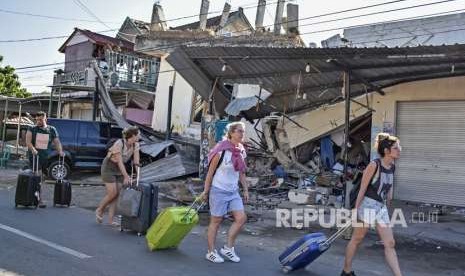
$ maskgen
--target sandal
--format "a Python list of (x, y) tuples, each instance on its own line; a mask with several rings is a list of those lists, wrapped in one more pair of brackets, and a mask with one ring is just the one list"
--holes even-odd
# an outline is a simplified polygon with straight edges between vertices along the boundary
[(95, 211), (96, 221), (98, 223), (102, 223), (103, 221), (103, 216), (99, 215), (97, 211)]

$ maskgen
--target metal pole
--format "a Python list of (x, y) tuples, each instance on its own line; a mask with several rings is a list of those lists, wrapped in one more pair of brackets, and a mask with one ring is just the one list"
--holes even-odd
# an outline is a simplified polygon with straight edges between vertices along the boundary
[(168, 108), (167, 117), (166, 137), (166, 139), (164, 140), (169, 140), (171, 135), (171, 126), (172, 108), (173, 97), (174, 91), (174, 87), (176, 79), (176, 72), (174, 72), (173, 80), (172, 84), (169, 88)]
[(59, 92), (58, 107), (57, 114), (57, 118), (61, 118), (61, 106), (62, 108), (61, 103), (61, 88), (60, 86), (58, 90)]
[(5, 101), (5, 106), (4, 119), (2, 123), (2, 155), (4, 152), (5, 147), (6, 129), (7, 122), (8, 108), (8, 99), (6, 96)]
[(52, 88), (51, 90), (49, 102), (48, 111), (47, 115), (50, 117), (52, 116), (51, 113), (52, 113), (53, 97), (54, 92), (55, 88)]
[(348, 164), (348, 151), (350, 125), (350, 71), (346, 71), (344, 74), (344, 87), (345, 109), (345, 130), (343, 153), (344, 153), (343, 157), (344, 161), (343, 178), (346, 184), (345, 187), (345, 194), (344, 192), (345, 197), (344, 202), (345, 200), (345, 207), (349, 209), (350, 201), (351, 200), (347, 200), (348, 189), (346, 181), (347, 170)]
[(98, 108), (98, 91), (99, 87), (98, 82), (99, 82), (97, 76), (95, 79), (95, 90), (93, 96), (93, 106), (92, 117), (92, 121), (96, 121), (97, 112)]
[(20, 131), (22, 115), (22, 104), (23, 103), (19, 102), (19, 107), (18, 124), (17, 129), (16, 146), (16, 155), (20, 154), (19, 153), (19, 141)]

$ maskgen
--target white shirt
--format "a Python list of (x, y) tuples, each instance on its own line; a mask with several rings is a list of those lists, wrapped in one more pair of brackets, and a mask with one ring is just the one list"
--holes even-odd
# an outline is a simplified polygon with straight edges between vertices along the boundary
[[(238, 191), (239, 187), (238, 185), (239, 181), (240, 172), (235, 170), (232, 160), (232, 152), (226, 149), (223, 159), (221, 163), (217, 169), (212, 181), (212, 186), (224, 190), (232, 192)], [(245, 159), (246, 155), (245, 150), (242, 150), (241, 153), (242, 158)], [(221, 156), (222, 152), (217, 153)]]

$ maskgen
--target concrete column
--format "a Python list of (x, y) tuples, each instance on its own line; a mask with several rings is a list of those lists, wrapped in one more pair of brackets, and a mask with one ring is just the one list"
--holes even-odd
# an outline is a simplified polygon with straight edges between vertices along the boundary
[(156, 2), (153, 6), (152, 16), (151, 21), (150, 31), (153, 32), (159, 31), (163, 31), (167, 30), (167, 26), (166, 21), (164, 14), (164, 12), (162, 6), (157, 3)]
[(223, 12), (221, 17), (219, 25), (219, 29), (223, 29), (226, 24), (228, 20), (231, 8), (231, 6), (230, 4), (226, 2), (224, 6)]
[(298, 5), (289, 3), (288, 5), (287, 3), (287, 24), (286, 33), (291, 33), (298, 34), (299, 13)]
[(209, 6), (209, 0), (202, 0), (202, 1), (199, 18), (200, 23), (199, 28), (199, 29), (203, 31), (206, 30), (207, 21)]
[(266, 6), (266, 0), (259, 0), (258, 3), (256, 16), (255, 25), (256, 31), (263, 31), (264, 29), (263, 27), (264, 17)]
[(284, 9), (285, 0), (278, 0), (276, 11), (274, 26), (274, 33), (275, 35), (279, 35), (281, 33), (282, 21), (282, 20)]

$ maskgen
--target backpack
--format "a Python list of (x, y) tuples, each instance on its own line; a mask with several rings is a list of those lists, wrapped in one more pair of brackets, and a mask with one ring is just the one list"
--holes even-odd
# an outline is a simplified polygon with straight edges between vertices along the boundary
[[(349, 198), (350, 202), (350, 209), (354, 209), (355, 207), (357, 198), (360, 190), (363, 173), (358, 173), (354, 180), (352, 189), (350, 192)], [(380, 173), (380, 171), (381, 171), (379, 167), (380, 165), (378, 160), (375, 160), (375, 162), (377, 167), (375, 172), (371, 177), (369, 183), (370, 186), (372, 182), (375, 176), (375, 175)], [(378, 178), (379, 178), (379, 176), (378, 174)]]
[[(106, 145), (106, 151), (108, 152), (119, 139), (120, 141), (120, 138), (113, 138), (109, 139), (109, 140)], [(124, 140), (122, 140), (123, 145), (123, 149), (121, 150), (124, 150), (124, 146), (125, 146)]]

